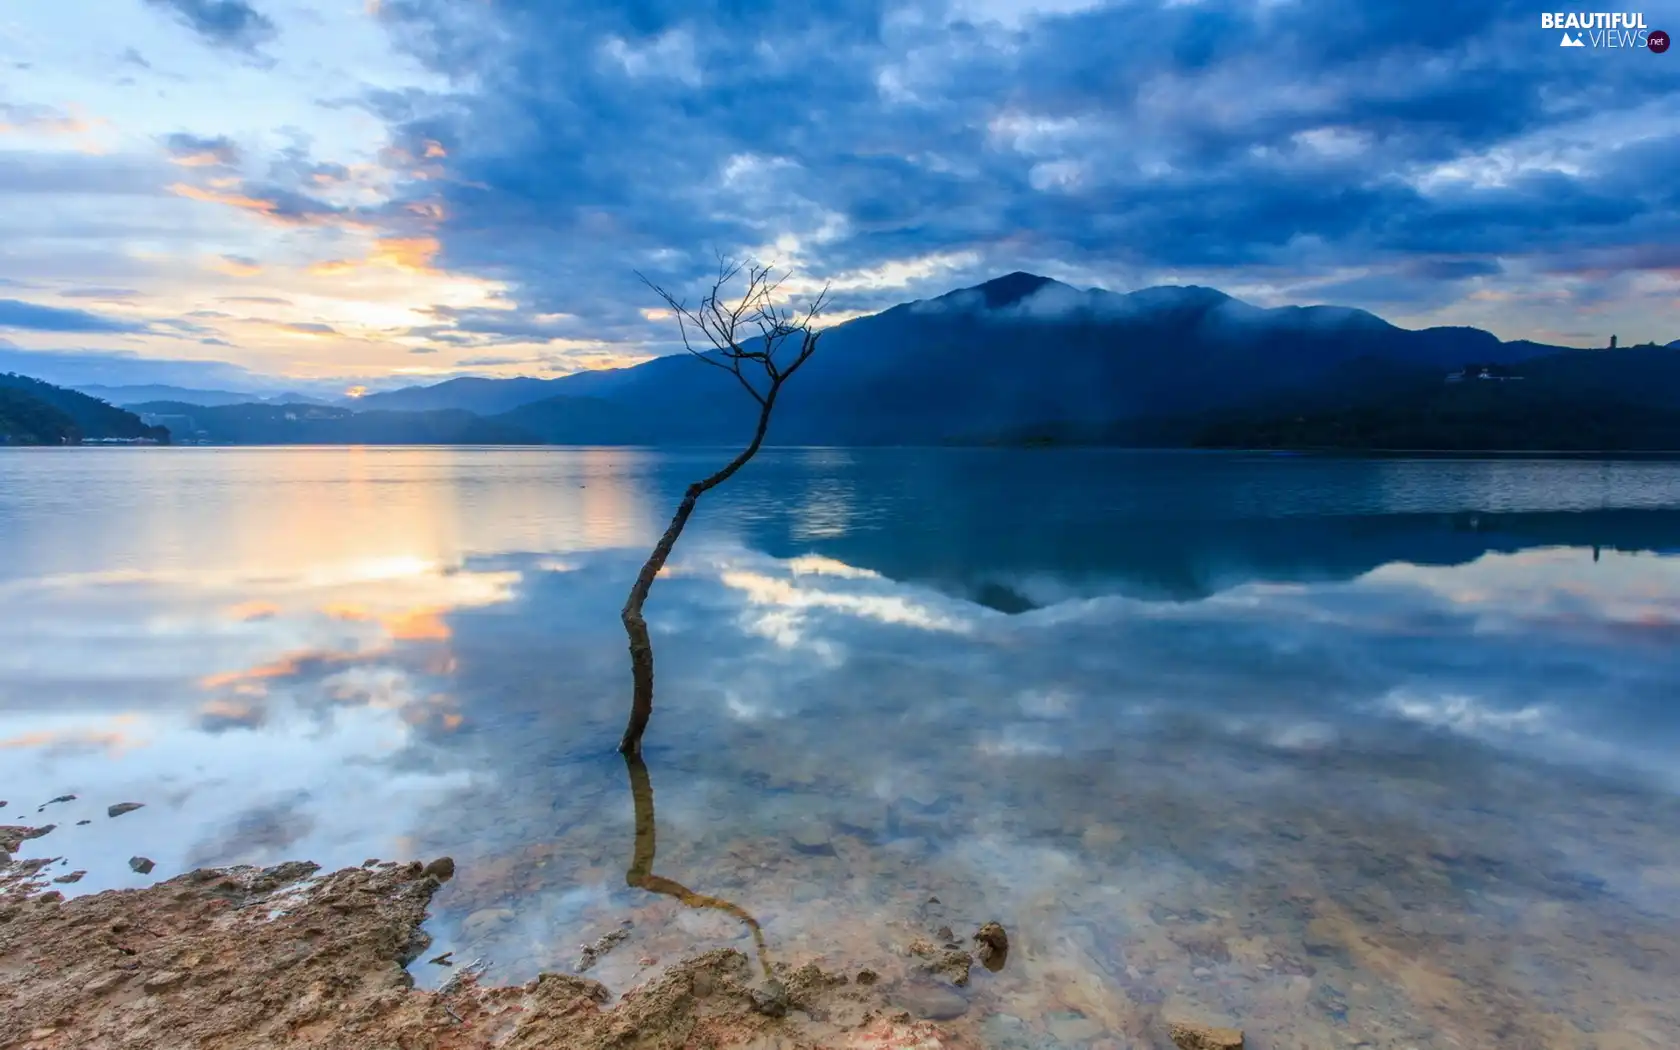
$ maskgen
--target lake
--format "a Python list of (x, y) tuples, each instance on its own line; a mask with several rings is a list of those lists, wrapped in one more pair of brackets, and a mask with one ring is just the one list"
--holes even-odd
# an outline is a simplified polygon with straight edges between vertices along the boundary
[[(969, 1028), (992, 1047), (1155, 1047), (1162, 1013), (1240, 1024), (1257, 1048), (1639, 1050), (1680, 1044), (1680, 463), (1543, 460), (1386, 460), (1101, 451), (771, 449), (705, 500), (648, 602), (658, 689), (639, 795), (616, 747), (631, 687), (619, 606), (684, 486), (728, 458), (720, 449), (0, 449), (0, 800), (0, 822), (59, 825), (27, 846), (85, 874), (67, 893), (144, 885), (204, 865), (454, 856), (459, 873), (438, 895), (416, 980), (434, 986), (448, 974), (423, 960), (446, 949), (509, 982), (580, 966), (579, 946), (622, 927), (629, 936), (588, 971), (617, 991), (680, 956), (719, 945), (759, 951), (740, 913), (755, 917), (771, 960), (875, 967), (907, 1008)], [(948, 925), (959, 940), (990, 919), (1010, 930), (1009, 960), (961, 990), (919, 977), (906, 947)], [(638, 805), (658, 829), (653, 872), (733, 908), (695, 905), (630, 883)]]

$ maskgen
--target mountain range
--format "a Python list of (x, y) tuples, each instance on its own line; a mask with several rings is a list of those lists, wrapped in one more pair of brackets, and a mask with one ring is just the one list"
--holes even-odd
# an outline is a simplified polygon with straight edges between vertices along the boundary
[[(1360, 412), (1388, 402), (1427, 415), (1442, 397), (1469, 413), (1511, 409), (1486, 385), (1472, 395), (1446, 392), (1443, 376), (1467, 365), (1538, 370), (1522, 394), (1537, 411), (1574, 397), (1591, 401), (1598, 416), (1612, 420), (1625, 402), (1647, 406), (1639, 445), (1663, 440), (1680, 387), (1671, 349), (1648, 347), (1587, 351), (1499, 338), (1472, 327), (1400, 328), (1364, 310), (1327, 306), (1259, 308), (1204, 286), (1162, 286), (1125, 294), (1076, 288), (1034, 274), (1016, 273), (837, 325), (825, 332), (818, 352), (784, 391), (768, 439), (781, 444), (925, 444), (1044, 440), (1194, 445), (1223, 426), (1230, 440), (1334, 438), (1338, 426), (1297, 426), (1297, 437), (1261, 425), (1269, 418)], [(207, 405), (175, 390), (127, 406), (154, 415), (187, 416), (211, 441), (528, 442), (564, 444), (735, 444), (748, 436), (757, 408), (729, 375), (679, 354), (628, 368), (584, 372), (557, 378), (468, 378), (377, 393), (327, 409), (297, 401)], [(1538, 434), (1514, 435), (1520, 448), (1544, 439)]]
[(167, 443), (171, 437), (167, 429), (146, 424), (136, 415), (83, 392), (53, 385), (34, 378), (11, 373), (0, 373), (0, 444), (49, 445), (74, 444), (84, 440), (144, 440)]

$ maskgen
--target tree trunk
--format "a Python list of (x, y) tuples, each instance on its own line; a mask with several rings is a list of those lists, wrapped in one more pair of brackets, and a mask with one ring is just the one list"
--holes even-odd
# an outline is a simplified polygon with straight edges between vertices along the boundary
[(654, 686), (653, 656), (650, 638), (642, 610), (653, 583), (667, 561), (701, 495), (729, 478), (757, 453), (764, 439), (780, 385), (780, 379), (772, 381), (763, 403), (755, 433), (750, 445), (723, 468), (709, 477), (688, 487), (671, 521), (637, 576), (620, 615), (629, 639), (633, 680), (633, 692), (631, 713), (618, 749), (626, 757), (640, 757), (641, 742), (652, 713)]

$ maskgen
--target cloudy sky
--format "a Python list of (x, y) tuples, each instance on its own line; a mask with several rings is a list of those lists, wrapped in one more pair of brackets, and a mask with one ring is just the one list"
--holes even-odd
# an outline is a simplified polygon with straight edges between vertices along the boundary
[[(0, 7), (0, 366), (71, 350), (107, 379), (229, 386), (263, 375), (370, 382), (462, 373), (551, 375), (669, 352), (672, 333), (634, 272), (680, 288), (705, 276), (718, 252), (778, 259), (809, 283), (832, 282), (841, 318), (1021, 269), (1121, 291), (1158, 283), (1206, 283), (1261, 305), (1325, 302), (1365, 307), (1403, 324), (1462, 323), (1573, 346), (1680, 336), (1680, 55), (1635, 48), (1561, 48), (1534, 4), (1445, 0), (1127, 0), (637, 0), (29, 0)], [(1644, 7), (1647, 26), (1680, 31), (1680, 1)]]

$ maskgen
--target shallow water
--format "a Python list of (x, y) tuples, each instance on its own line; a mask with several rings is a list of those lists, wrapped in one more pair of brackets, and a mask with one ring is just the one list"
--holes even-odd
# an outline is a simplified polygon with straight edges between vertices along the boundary
[[(1259, 1049), (1517, 1047), (1617, 1050), (1680, 1046), (1680, 463), (1389, 461), (1100, 452), (771, 450), (706, 501), (649, 604), (659, 688), (646, 759), (658, 820), (656, 874), (754, 916), (771, 960), (875, 967), (913, 1009), (954, 1014), (997, 1047), (1154, 1047), (1161, 1013), (1239, 1022)], [(755, 945), (737, 912), (694, 906), (626, 882), (635, 846), (631, 777), (614, 750), (630, 684), (618, 606), (682, 485), (707, 471), (720, 452), (402, 449), (0, 450), (0, 800), (0, 823), (59, 823), (30, 847), (87, 873), (69, 893), (143, 884), (207, 864), (454, 855), (460, 872), (435, 901), (432, 951), (490, 960), (503, 980), (579, 965), (579, 946), (630, 921), (629, 937), (588, 972), (616, 989), (696, 948)], [(946, 924), (962, 939), (991, 918), (1011, 930), (1009, 963), (957, 994), (916, 980), (902, 949)], [(125, 800), (146, 808), (110, 819), (104, 807)], [(157, 861), (149, 877), (128, 870), (133, 854)], [(446, 969), (418, 962), (417, 979), (440, 982)]]

